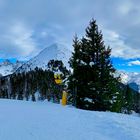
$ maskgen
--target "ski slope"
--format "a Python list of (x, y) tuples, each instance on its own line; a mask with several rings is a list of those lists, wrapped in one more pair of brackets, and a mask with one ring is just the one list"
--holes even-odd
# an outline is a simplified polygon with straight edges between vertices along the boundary
[(47, 101), (41, 102), (33, 102), (21, 101), (7, 100), (1, 99), (0, 102), (0, 140), (140, 140), (140, 117), (132, 116), (121, 114), (106, 112), (99, 112), (79, 110), (69, 106), (63, 107), (57, 104), (49, 103)]

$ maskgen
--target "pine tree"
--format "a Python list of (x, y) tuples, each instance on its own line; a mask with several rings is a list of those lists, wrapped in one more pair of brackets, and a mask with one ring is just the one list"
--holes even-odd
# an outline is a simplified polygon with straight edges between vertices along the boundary
[(124, 113), (130, 114), (133, 108), (133, 100), (132, 91), (129, 86), (130, 85), (126, 85), (126, 91), (123, 99), (124, 103), (124, 108), (123, 106), (124, 110), (121, 111)]
[(71, 59), (70, 60), (70, 66), (72, 67), (73, 71), (73, 72), (69, 79), (69, 91), (73, 94), (74, 100), (76, 107), (85, 109), (96, 110), (108, 110), (113, 111), (120, 112), (121, 108), (117, 106), (119, 102), (118, 103), (118, 98), (121, 97), (120, 93), (118, 89), (119, 86), (117, 78), (114, 78), (114, 74), (115, 70), (113, 67), (110, 57), (111, 53), (111, 49), (108, 47), (106, 48), (104, 44), (103, 37), (101, 31), (98, 30), (98, 27), (95, 20), (92, 20), (86, 30), (86, 37), (84, 37), (79, 41), (77, 37), (74, 40), (73, 46), (74, 48), (74, 52)]
[(133, 101), (134, 105), (133, 103), (133, 109), (136, 113), (140, 113), (140, 96), (139, 92), (135, 92), (133, 95), (133, 97), (134, 103)]
[(80, 102), (80, 97), (83, 95), (79, 95), (83, 93), (81, 92), (80, 91), (80, 86), (79, 88), (80, 84), (80, 79), (78, 79), (82, 76), (78, 76), (81, 74), (79, 74), (80, 70), (79, 67), (80, 69), (79, 65), (80, 67), (80, 56), (81, 58), (80, 47), (81, 49), (80, 43), (77, 36), (76, 35), (73, 41), (73, 45), (74, 51), (72, 54), (72, 57), (71, 57), (69, 62), (70, 66), (73, 70), (73, 72), (69, 77), (68, 87), (69, 95), (72, 95), (69, 98), (69, 102), (72, 102), (74, 106), (78, 107), (79, 109), (82, 106)]

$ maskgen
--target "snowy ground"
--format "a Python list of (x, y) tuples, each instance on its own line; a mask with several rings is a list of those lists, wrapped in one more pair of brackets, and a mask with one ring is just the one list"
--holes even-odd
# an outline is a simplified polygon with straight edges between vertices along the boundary
[(140, 119), (139, 117), (120, 114), (114, 113), (95, 112), (80, 110), (70, 107), (63, 107), (60, 105), (46, 102), (48, 101), (42, 102), (35, 102), (37, 103), (22, 101), (4, 100), (0, 100), (0, 140), (140, 140)]

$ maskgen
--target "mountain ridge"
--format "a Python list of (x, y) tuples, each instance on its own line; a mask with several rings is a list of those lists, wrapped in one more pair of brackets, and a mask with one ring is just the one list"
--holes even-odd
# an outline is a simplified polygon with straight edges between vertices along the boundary
[(44, 49), (36, 56), (31, 59), (25, 63), (20, 67), (18, 68), (16, 72), (18, 73), (23, 72), (27, 72), (31, 70), (34, 70), (36, 67), (41, 68), (44, 70), (47, 69), (47, 65), (50, 60), (62, 60), (65, 66), (68, 67), (69, 67), (68, 63), (70, 56), (71, 58), (71, 53), (72, 53), (68, 48), (61, 44), (56, 43), (54, 44), (53, 44), (49, 46)]
[[(47, 47), (40, 52), (39, 51), (38, 55), (37, 55), (26, 62), (25, 63), (18, 61), (15, 63), (10, 62), (9, 60), (5, 60), (5, 61), (0, 63), (0, 76), (5, 76), (10, 74), (15, 73), (27, 72), (31, 70), (34, 70), (36, 67), (41, 68), (44, 70), (48, 68), (48, 66), (47, 65), (50, 60), (62, 60), (62, 61), (67, 68), (69, 69), (69, 65), (68, 63), (70, 56), (71, 58), (72, 52), (69, 48), (63, 45), (58, 43), (55, 43), (51, 45)], [(122, 71), (117, 71), (116, 76), (120, 75), (121, 79), (121, 82), (126, 85), (127, 84), (133, 89), (136, 91), (140, 92), (140, 73), (131, 72), (131, 73), (126, 72)]]
[(127, 84), (134, 90), (139, 92), (140, 94), (140, 73), (132, 72), (127, 73), (129, 72), (125, 72), (119, 71), (121, 79), (121, 81), (123, 84)]
[(6, 76), (13, 73), (21, 66), (22, 66), (23, 62), (21, 61), (17, 61), (14, 63), (13, 64), (10, 60), (6, 59), (6, 60), (0, 63), (0, 75), (2, 76)]

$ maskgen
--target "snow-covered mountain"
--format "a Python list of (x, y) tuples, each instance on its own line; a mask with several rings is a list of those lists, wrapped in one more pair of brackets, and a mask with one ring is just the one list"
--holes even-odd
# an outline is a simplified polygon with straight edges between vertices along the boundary
[(132, 72), (125, 72), (119, 71), (121, 79), (121, 82), (125, 84), (129, 84), (130, 87), (135, 90), (139, 92), (140, 92), (140, 73)]
[(20, 67), (21, 68), (18, 68), (17, 72), (21, 72), (25, 71), (25, 72), (35, 69), (36, 67), (44, 69), (47, 69), (47, 65), (49, 61), (53, 59), (56, 60), (62, 60), (65, 66), (68, 67), (69, 67), (68, 63), (69, 59), (71, 56), (71, 51), (65, 46), (61, 44), (54, 44), (46, 48), (38, 54), (38, 55), (31, 59)]
[[(54, 44), (52, 45), (47, 47), (43, 50), (36, 56), (25, 63), (17, 61), (16, 63), (12, 63), (8, 60), (4, 61), (5, 62), (0, 63), (0, 76), (5, 76), (11, 74), (15, 72), (26, 72), (35, 69), (37, 67), (44, 69), (47, 69), (47, 65), (49, 61), (53, 59), (56, 60), (62, 60), (64, 64), (67, 68), (69, 68), (69, 64), (68, 63), (69, 59), (71, 56), (72, 52), (65, 46), (61, 44)], [(121, 82), (125, 84), (129, 84), (131, 88), (133, 88), (135, 90), (140, 92), (140, 73), (132, 73), (120, 71), (118, 71), (116, 75), (120, 75), (121, 77)]]
[(16, 61), (16, 63), (13, 63), (8, 60), (4, 60), (6, 61), (0, 63), (0, 75), (2, 76), (4, 76), (14, 73), (23, 63), (24, 62)]

